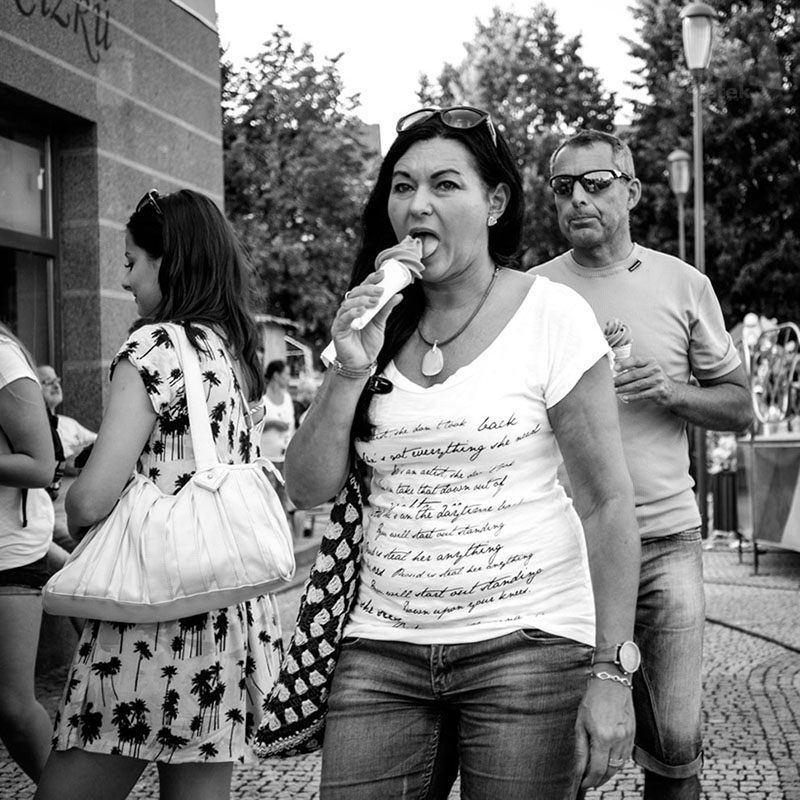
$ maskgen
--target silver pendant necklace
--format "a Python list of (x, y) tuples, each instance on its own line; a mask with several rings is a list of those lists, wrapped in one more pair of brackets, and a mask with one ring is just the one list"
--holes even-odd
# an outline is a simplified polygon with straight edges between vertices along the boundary
[(421, 373), (427, 377), (433, 377), (439, 374), (444, 366), (444, 358), (440, 348), (452, 342), (465, 331), (482, 307), (489, 295), (499, 272), (499, 267), (495, 267), (492, 277), (481, 299), (464, 324), (450, 337), (441, 341), (435, 338), (433, 342), (428, 341), (422, 333), (418, 324), (417, 333), (424, 344), (432, 348), (423, 355), (421, 365)]

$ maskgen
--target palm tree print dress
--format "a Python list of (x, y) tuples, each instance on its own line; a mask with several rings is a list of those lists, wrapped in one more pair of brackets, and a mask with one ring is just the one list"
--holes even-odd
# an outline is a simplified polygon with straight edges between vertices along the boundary
[[(206, 762), (243, 762), (251, 759), (248, 743), (262, 716), (261, 705), (276, 676), (283, 644), (275, 599), (270, 595), (213, 612), (168, 622), (139, 624), (87, 621), (80, 637), (55, 721), (54, 749), (81, 748), (88, 751), (173, 763)], [(163, 492), (176, 493), (195, 471), (182, 371), (167, 329), (147, 324), (131, 334), (116, 357), (110, 370), (124, 357), (137, 367), (157, 415), (157, 422), (136, 466), (138, 471), (149, 476)], [(229, 463), (246, 463), (256, 456), (260, 430), (248, 430), (236, 379), (222, 339), (210, 329), (196, 325), (201, 334), (200, 362), (212, 430), (220, 459)]]

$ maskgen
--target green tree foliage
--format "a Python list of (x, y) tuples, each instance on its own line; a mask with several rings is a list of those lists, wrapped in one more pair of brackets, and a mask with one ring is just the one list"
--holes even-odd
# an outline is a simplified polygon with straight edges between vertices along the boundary
[[(783, 320), (800, 321), (800, 121), (798, 117), (800, 94), (800, 35), (796, 2), (714, 0), (718, 21), (712, 60), (703, 85), (705, 214), (706, 220), (706, 269), (720, 297), (730, 325), (740, 320), (750, 310)], [(645, 182), (645, 195), (634, 215), (634, 233), (639, 241), (677, 253), (676, 205), (663, 174), (668, 153), (678, 146), (692, 153), (692, 78), (684, 63), (679, 0), (637, 0), (633, 12), (639, 24), (641, 44), (630, 43), (632, 54), (644, 62), (639, 74), (651, 102), (637, 106), (632, 140), (639, 175)], [(693, 261), (692, 192), (687, 207), (687, 259)]]
[(226, 210), (248, 250), (259, 277), (262, 311), (297, 322), (299, 334), (320, 349), (329, 341), (329, 327), (346, 286), (359, 233), (359, 219), (377, 154), (365, 141), (362, 124), (354, 114), (358, 97), (344, 97), (335, 57), (318, 66), (308, 44), (296, 50), (287, 31), (279, 26), (260, 52), (238, 73), (222, 59), (223, 129)]
[(525, 227), (523, 264), (531, 267), (565, 250), (565, 242), (558, 229), (552, 196), (547, 185), (549, 157), (561, 138), (582, 127), (612, 131), (616, 107), (614, 95), (604, 91), (596, 69), (586, 65), (580, 55), (581, 37), (565, 38), (556, 24), (554, 11), (540, 3), (526, 16), (495, 7), (487, 23), (476, 20), (477, 30), (473, 41), (465, 44), (466, 56), (458, 66), (446, 64), (435, 83), (423, 76), (417, 93), (421, 103), (442, 105), (467, 104), (490, 110), (495, 123), (505, 134), (518, 160), (525, 184), (527, 207)]

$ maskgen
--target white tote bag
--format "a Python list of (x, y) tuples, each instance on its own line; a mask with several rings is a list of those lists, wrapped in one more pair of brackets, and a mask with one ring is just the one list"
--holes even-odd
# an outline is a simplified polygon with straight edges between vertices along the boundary
[(248, 464), (231, 465), (219, 463), (210, 428), (197, 355), (180, 326), (168, 324), (183, 368), (192, 441), (196, 462), (196, 474), (174, 495), (164, 494), (149, 478), (135, 473), (107, 518), (93, 526), (70, 556), (64, 567), (51, 577), (43, 589), (44, 607), (47, 613), (121, 622), (159, 622), (203, 613), (251, 599), (294, 577), (295, 565), (293, 541), (281, 503), (268, 477), (269, 472), (281, 477), (271, 462), (262, 458)]

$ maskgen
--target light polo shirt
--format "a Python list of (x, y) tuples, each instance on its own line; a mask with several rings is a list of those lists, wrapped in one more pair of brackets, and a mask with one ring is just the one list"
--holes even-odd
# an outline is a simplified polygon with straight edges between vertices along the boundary
[[(658, 361), (666, 375), (679, 383), (688, 383), (692, 375), (699, 379), (714, 379), (728, 374), (741, 363), (733, 341), (726, 330), (721, 309), (709, 279), (691, 266), (672, 256), (637, 245), (627, 258), (603, 268), (589, 268), (578, 265), (570, 251), (530, 271), (575, 289), (591, 305), (602, 328), (611, 318), (618, 318), (629, 326), (632, 336), (632, 357), (652, 356)], [(686, 421), (653, 402), (618, 403), (625, 456), (634, 486), (640, 534), (644, 537), (665, 536), (700, 526), (700, 519), (689, 471), (689, 453)]]

